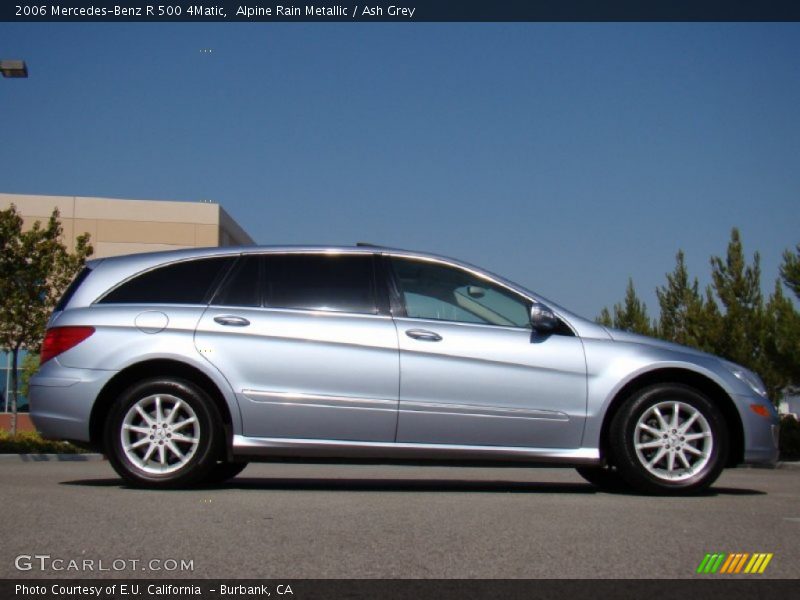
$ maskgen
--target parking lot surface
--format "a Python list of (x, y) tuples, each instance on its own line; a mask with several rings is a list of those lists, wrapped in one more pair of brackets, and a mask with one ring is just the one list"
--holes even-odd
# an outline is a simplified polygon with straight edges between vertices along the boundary
[(569, 469), (425, 467), (414, 466), (251, 464), (238, 478), (221, 487), (183, 491), (149, 491), (126, 488), (106, 462), (5, 462), (0, 463), (0, 486), (4, 518), (0, 522), (0, 578), (95, 577), (320, 578), (716, 578), (725, 576), (695, 574), (706, 553), (773, 553), (764, 574), (728, 577), (797, 578), (800, 574), (800, 470), (739, 469), (726, 471), (708, 494), (696, 497), (660, 498), (599, 492)]

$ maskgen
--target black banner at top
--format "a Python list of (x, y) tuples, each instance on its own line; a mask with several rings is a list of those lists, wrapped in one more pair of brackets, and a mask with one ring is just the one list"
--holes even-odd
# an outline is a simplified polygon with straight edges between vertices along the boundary
[(276, 2), (272, 0), (256, 0), (233, 2), (226, 0), (122, 0), (118, 3), (87, 0), (58, 0), (40, 1), (17, 0), (0, 5), (0, 21), (13, 22), (105, 21), (110, 22), (303, 22), (618, 22), (692, 22), (800, 21), (800, 0), (397, 0), (390, 2), (375, 0), (365, 3), (361, 0), (310, 2)]

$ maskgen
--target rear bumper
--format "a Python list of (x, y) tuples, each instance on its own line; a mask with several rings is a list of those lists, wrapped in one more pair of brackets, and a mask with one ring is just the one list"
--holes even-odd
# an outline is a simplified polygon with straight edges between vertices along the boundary
[(78, 369), (63, 367), (55, 358), (46, 363), (35, 376), (31, 378), (29, 392), (30, 414), (34, 424), (43, 437), (50, 439), (69, 440), (86, 443), (90, 442), (90, 433), (89, 426), (92, 409), (96, 399), (105, 385), (116, 373), (115, 371)]

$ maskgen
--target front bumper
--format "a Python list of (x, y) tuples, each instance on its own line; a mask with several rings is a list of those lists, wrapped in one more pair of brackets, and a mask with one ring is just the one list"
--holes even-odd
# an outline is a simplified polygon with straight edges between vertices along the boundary
[[(773, 405), (759, 396), (755, 395), (735, 395), (734, 400), (737, 405), (742, 421), (744, 437), (744, 464), (773, 464), (777, 462), (779, 455), (779, 417)], [(770, 417), (765, 417), (757, 414), (749, 408), (753, 403), (768, 407)]]
[(79, 369), (63, 367), (55, 358), (44, 364), (39, 372), (31, 378), (29, 390), (30, 415), (34, 424), (43, 437), (50, 439), (68, 440), (86, 443), (90, 442), (90, 430), (89, 426), (92, 409), (96, 400), (106, 383), (115, 375), (117, 371)]

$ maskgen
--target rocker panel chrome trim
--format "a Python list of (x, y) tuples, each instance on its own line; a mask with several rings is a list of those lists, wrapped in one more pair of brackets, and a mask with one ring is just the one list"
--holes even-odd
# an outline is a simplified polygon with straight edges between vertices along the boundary
[(340, 441), (278, 438), (255, 438), (234, 434), (232, 450), (235, 456), (346, 458), (360, 458), (406, 460), (411, 459), (434, 460), (468, 460), (538, 462), (555, 462), (576, 465), (600, 464), (599, 449), (591, 448), (563, 449), (496, 446), (463, 446), (459, 445)]

